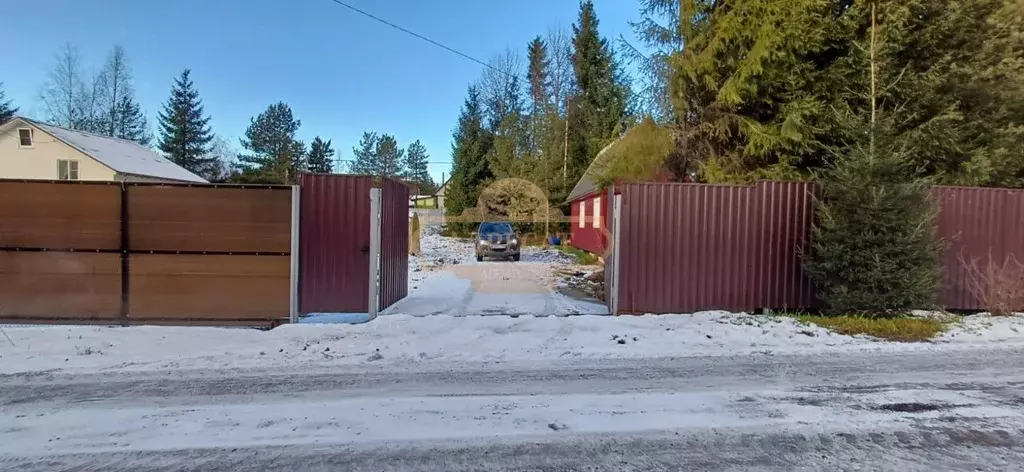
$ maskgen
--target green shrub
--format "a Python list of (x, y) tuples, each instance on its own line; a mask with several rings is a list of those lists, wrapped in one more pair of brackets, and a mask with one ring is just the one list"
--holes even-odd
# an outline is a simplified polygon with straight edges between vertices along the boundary
[(936, 207), (929, 197), (929, 181), (913, 177), (913, 171), (907, 167), (904, 150), (884, 133), (875, 132), (875, 143), (862, 143), (843, 156), (826, 173), (817, 207), (817, 222), (813, 229), (810, 258), (805, 265), (830, 313), (868, 314), (872, 316), (894, 316), (912, 309), (925, 309), (934, 307), (939, 281), (939, 257), (941, 245), (936, 236)]

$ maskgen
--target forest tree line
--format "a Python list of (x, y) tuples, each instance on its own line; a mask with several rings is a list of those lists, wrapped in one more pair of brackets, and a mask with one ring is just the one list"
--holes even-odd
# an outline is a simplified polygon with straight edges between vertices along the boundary
[[(871, 31), (875, 31), (875, 115), (885, 120), (894, 139), (907, 149), (906, 159), (915, 174), (943, 184), (1024, 187), (1024, 38), (1024, 6), (1017, 0), (700, 0), (639, 0), (641, 20), (631, 24), (640, 44), (602, 37), (592, 1), (581, 1), (578, 17), (570, 29), (556, 29), (531, 41), (522, 51), (509, 51), (491, 60), (489, 68), (469, 88), (453, 138), (453, 180), (448, 199), (453, 214), (473, 205), (482, 188), (492, 181), (511, 176), (530, 178), (548, 192), (552, 201), (560, 204), (602, 148), (625, 135), (631, 151), (615, 177), (644, 178), (659, 170), (670, 171), (676, 180), (716, 183), (749, 182), (758, 179), (814, 179), (863, 138), (863, 125), (871, 114), (868, 86)], [(647, 118), (664, 131), (627, 134)], [(875, 29), (871, 28), (870, 4), (876, 6)], [(643, 149), (657, 150), (656, 155), (644, 155)]]
[[(54, 65), (40, 89), (38, 100), (47, 122), (57, 126), (136, 142), (142, 146), (153, 147), (174, 163), (212, 182), (293, 184), (300, 172), (332, 173), (347, 172), (396, 177), (414, 184), (421, 193), (432, 193), (438, 187), (429, 174), (427, 149), (418, 140), (401, 150), (393, 136), (371, 133), (373, 145), (366, 151), (363, 141), (354, 150), (357, 159), (345, 166), (335, 160), (336, 153), (331, 140), (317, 136), (308, 144), (296, 138), (301, 122), (285, 102), (274, 103), (252, 118), (243, 138), (239, 140), (240, 152), (234, 144), (213, 132), (199, 92), (187, 67), (175, 79), (168, 98), (157, 115), (155, 136), (135, 95), (133, 74), (128, 56), (123, 47), (115, 46), (95, 73), (90, 73), (78, 49), (67, 43), (55, 56)], [(0, 124), (12, 119), (20, 110), (6, 97), (0, 82)]]

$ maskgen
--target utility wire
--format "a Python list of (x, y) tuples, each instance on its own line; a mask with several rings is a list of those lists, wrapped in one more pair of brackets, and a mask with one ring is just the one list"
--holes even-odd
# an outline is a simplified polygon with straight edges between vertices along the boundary
[(419, 34), (402, 27), (351, 5), (340, 0), (330, 0), (333, 2), (346, 8), (398, 30), (430, 43), (436, 46), (495, 71), (507, 75), (508, 73), (498, 69), (478, 59)]

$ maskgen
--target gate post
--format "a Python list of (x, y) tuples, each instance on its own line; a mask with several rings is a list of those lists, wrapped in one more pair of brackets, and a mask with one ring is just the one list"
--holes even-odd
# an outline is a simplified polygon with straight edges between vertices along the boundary
[(377, 317), (379, 310), (380, 274), (381, 232), (381, 206), (382, 200), (381, 195), (383, 191), (379, 188), (370, 188), (370, 234), (369, 257), (369, 279), (368, 310), (369, 320), (373, 320)]
[(606, 279), (611, 281), (609, 290), (608, 301), (609, 310), (611, 315), (617, 315), (619, 308), (619, 288), (621, 228), (621, 217), (622, 195), (616, 195), (612, 194), (614, 204), (612, 212), (612, 251), (610, 264), (606, 264), (606, 271), (610, 269), (611, 272)]
[(289, 322), (293, 324), (298, 322), (299, 308), (299, 264), (300, 250), (299, 231), (301, 219), (301, 212), (300, 197), (301, 191), (299, 185), (293, 185), (291, 195), (291, 235), (290, 258), (290, 289)]

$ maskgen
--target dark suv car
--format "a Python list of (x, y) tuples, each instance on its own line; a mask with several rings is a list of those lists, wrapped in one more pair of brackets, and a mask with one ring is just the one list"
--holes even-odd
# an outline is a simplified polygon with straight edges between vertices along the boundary
[(520, 238), (509, 222), (482, 222), (476, 232), (475, 254), (477, 261), (482, 261), (485, 257), (498, 258), (510, 258), (515, 261), (520, 261)]

